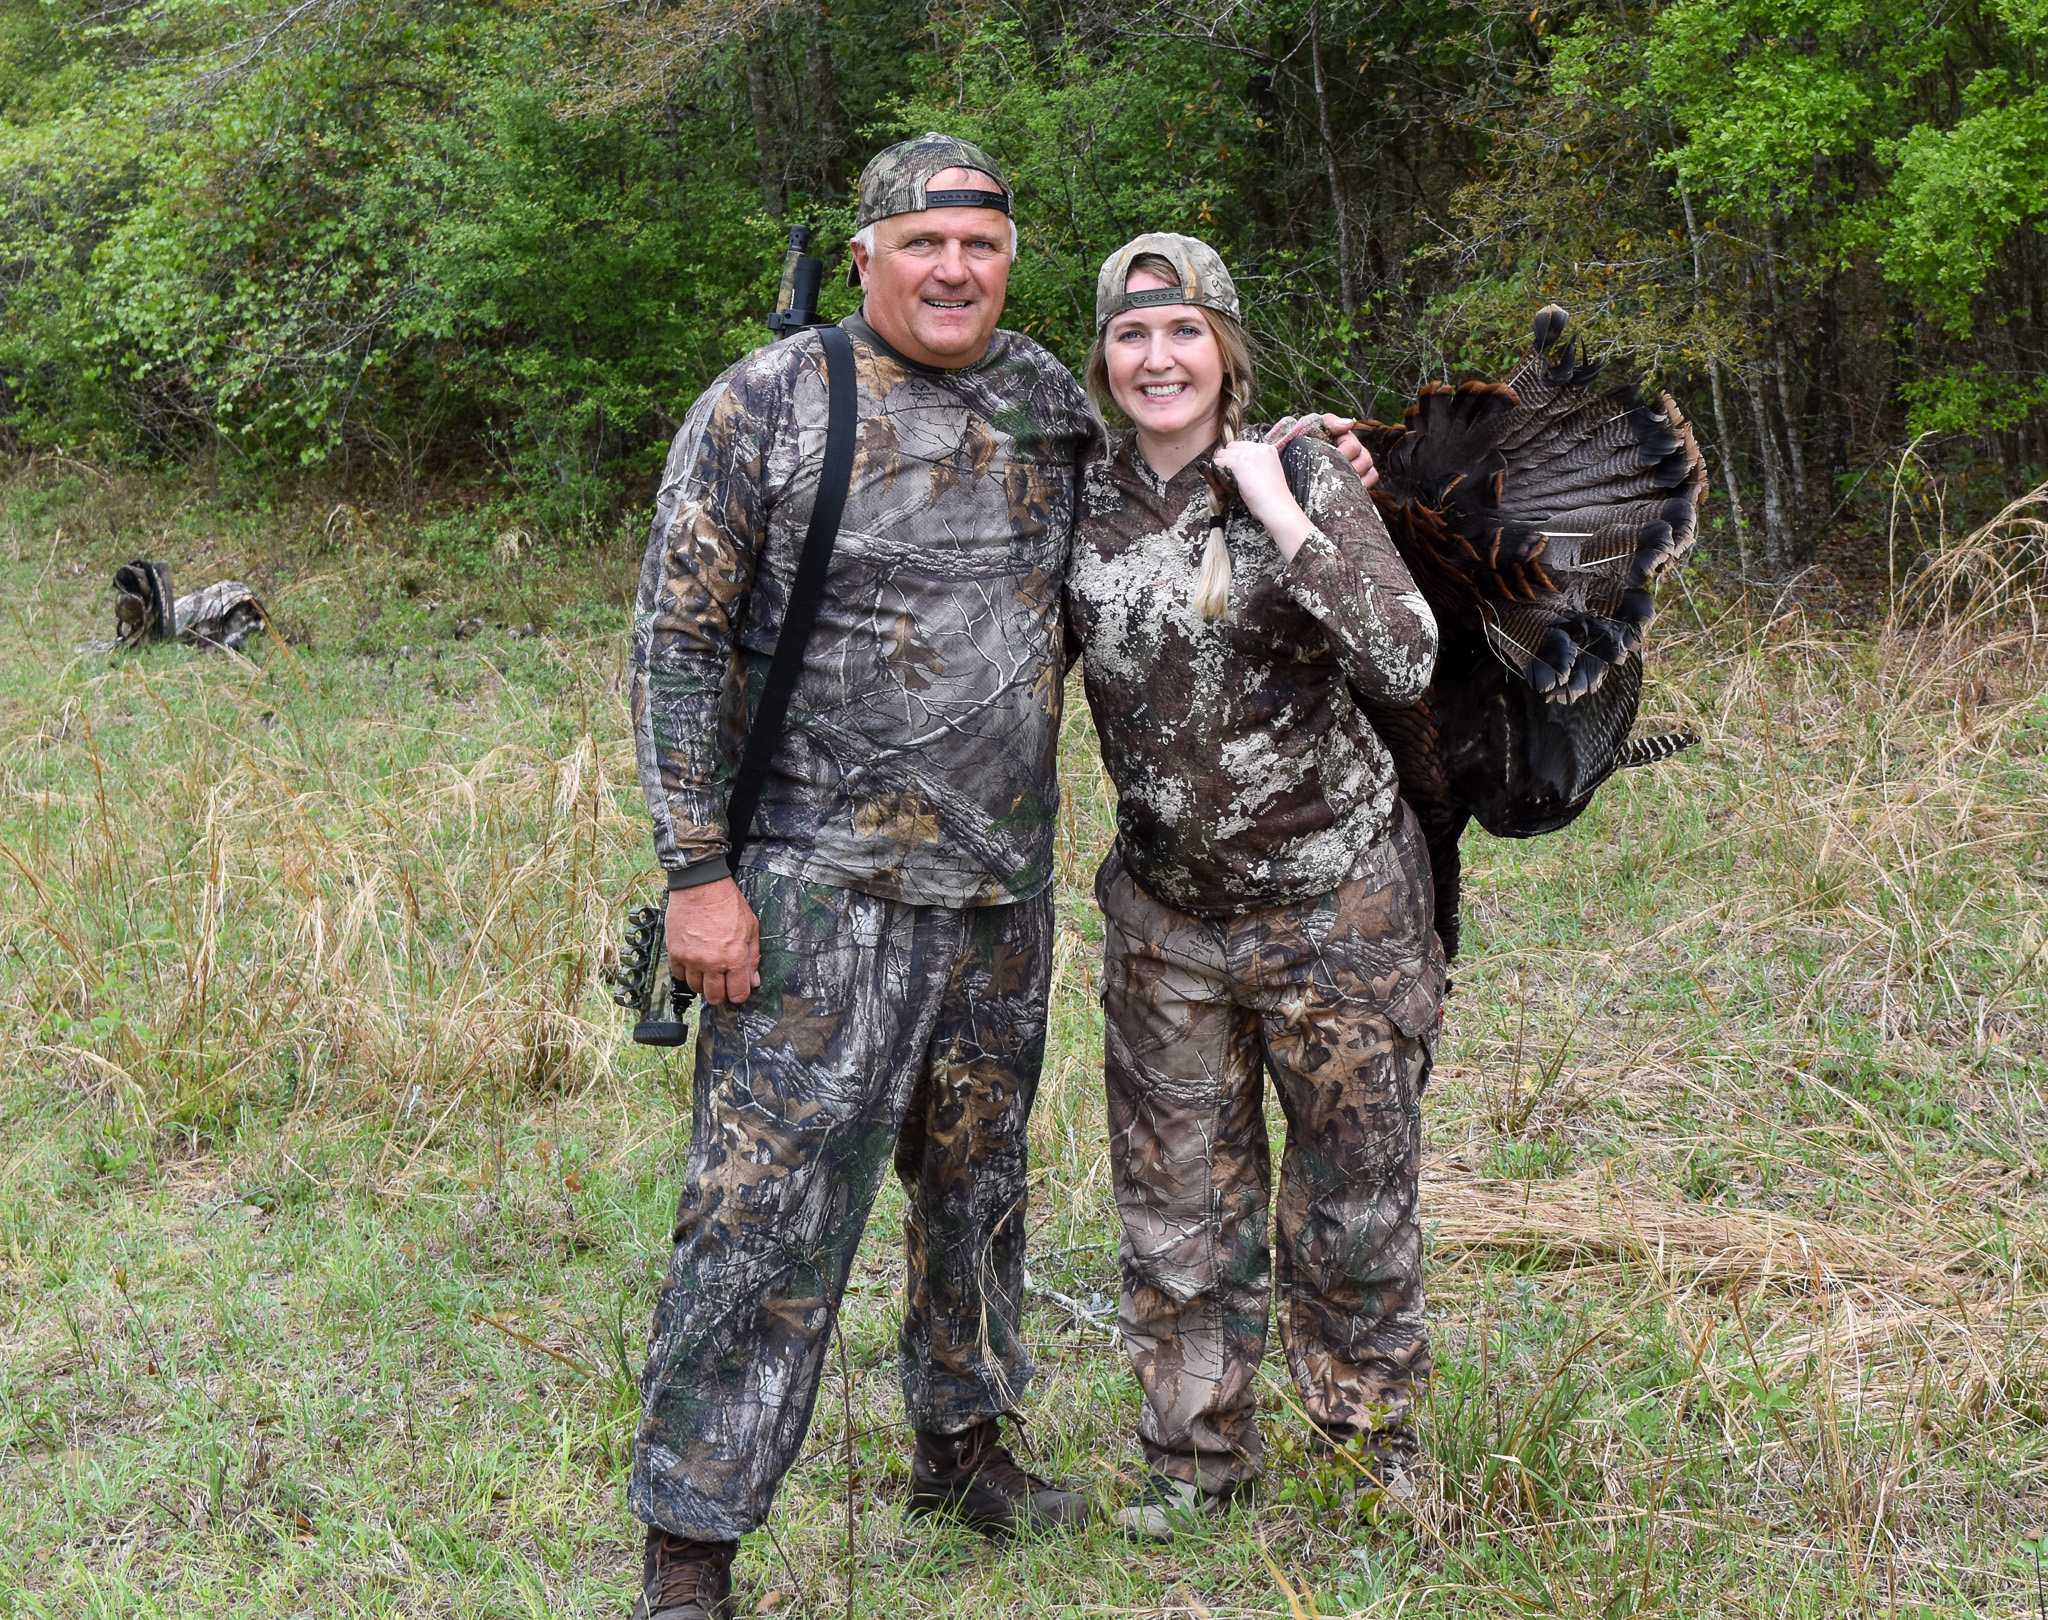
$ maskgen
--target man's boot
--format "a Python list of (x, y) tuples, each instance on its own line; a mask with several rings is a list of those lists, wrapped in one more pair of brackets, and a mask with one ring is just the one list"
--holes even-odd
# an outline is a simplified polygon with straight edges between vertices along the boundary
[(1022, 1530), (1047, 1530), (1080, 1524), (1090, 1515), (1086, 1498), (1079, 1493), (1063, 1489), (1024, 1470), (999, 1440), (999, 1423), (992, 1418), (958, 1435), (917, 1434), (913, 1463), (913, 1488), (909, 1501), (910, 1511), (921, 1514), (950, 1513), (985, 1534), (999, 1536)]
[(640, 1597), (628, 1620), (733, 1620), (736, 1610), (732, 1596), (731, 1564), (737, 1549), (737, 1542), (704, 1542), (688, 1540), (650, 1526), (646, 1536)]

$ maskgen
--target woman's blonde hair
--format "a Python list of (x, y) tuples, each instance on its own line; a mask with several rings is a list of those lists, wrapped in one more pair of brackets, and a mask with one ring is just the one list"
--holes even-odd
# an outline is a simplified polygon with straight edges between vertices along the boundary
[[(1239, 321), (1221, 311), (1194, 305), (1216, 340), (1223, 368), (1223, 387), (1218, 409), (1221, 438), (1226, 445), (1241, 436), (1254, 388), (1254, 361), (1249, 341)], [(1218, 620), (1227, 612), (1232, 563), (1226, 539), (1223, 505), (1211, 481), (1210, 524), (1194, 598), (1194, 609), (1203, 619)], [(1107, 371), (1106, 337), (1113, 320), (1098, 331), (1087, 357), (1084, 373), (1085, 390), (1107, 418), (1116, 409)], [(1147, 253), (1133, 259), (1128, 274), (1145, 271), (1170, 284), (1178, 284), (1178, 272), (1166, 257)]]

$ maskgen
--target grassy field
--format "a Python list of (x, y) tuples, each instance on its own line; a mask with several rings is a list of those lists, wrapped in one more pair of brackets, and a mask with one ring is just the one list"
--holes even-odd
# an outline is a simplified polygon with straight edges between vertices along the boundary
[[(228, 514), (61, 466), (0, 489), (0, 1008), (0, 1616), (622, 1616), (639, 1543), (622, 1501), (636, 1375), (685, 1145), (687, 1061), (631, 1047), (595, 976), (622, 907), (652, 887), (621, 702), (624, 607), (637, 545), (555, 561), (520, 536), (412, 527), (357, 510)], [(903, 1515), (908, 1463), (892, 1368), (899, 1198), (889, 1189), (866, 1241), (811, 1443), (739, 1570), (746, 1612), (796, 1614), (2043, 1616), (2048, 1457), (2048, 630), (2008, 561), (2041, 561), (2037, 504), (1943, 558), (1894, 620), (1853, 630), (1762, 599), (1667, 589), (1644, 720), (1697, 727), (1702, 751), (1614, 783), (1570, 833), (1518, 846), (1468, 839), (1469, 940), (1427, 1109), (1431, 1314), (1440, 1369), (1424, 1419), (1430, 1464), (1413, 1510), (1347, 1520), (1340, 1476), (1311, 1462), (1278, 1356), (1267, 1366), (1272, 1465), (1263, 1490), (1210, 1533), (1155, 1550), (1095, 1532), (1004, 1548)], [(1106, 789), (1079, 706), (1069, 715), (1055, 1047), (1035, 1125), (1032, 1449), (1044, 1469), (1112, 1500), (1139, 1476), (1134, 1385), (1097, 1315), (1115, 1292), (1088, 882), (1108, 827)], [(79, 651), (109, 627), (107, 574), (137, 553), (169, 557), (187, 588), (235, 572), (259, 586), (287, 634), (241, 656)]]

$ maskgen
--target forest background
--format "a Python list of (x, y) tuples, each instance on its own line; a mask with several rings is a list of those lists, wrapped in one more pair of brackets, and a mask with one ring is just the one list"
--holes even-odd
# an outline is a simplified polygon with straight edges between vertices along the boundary
[(816, 222), (835, 271), (843, 259), (849, 179), (881, 144), (934, 125), (979, 138), (1011, 169), (1024, 239), (1008, 319), (1077, 361), (1101, 255), (1142, 228), (1181, 228), (1214, 241), (1243, 282), (1265, 354), (1268, 404), (1313, 400), (1393, 416), (1421, 381), (1509, 365), (1540, 302), (1562, 300), (1599, 349), (1624, 351), (1679, 396), (1702, 427), (1717, 489), (1709, 551), (1752, 575), (1785, 576), (1828, 532), (1881, 509), (1886, 457), (1913, 439), (1967, 508), (1990, 510), (2048, 460), (2048, 90), (2040, 86), (2045, 0), (1672, 0), (1660, 5), (1502, 0), (1148, 0), (1142, 4), (897, 0), (293, 0), (285, 6), (214, 0), (0, 0), (0, 449), (199, 469), (210, 494), (311, 488), (414, 511), (437, 506), (558, 542), (636, 530), (664, 445), (693, 396), (762, 335), (786, 223)]

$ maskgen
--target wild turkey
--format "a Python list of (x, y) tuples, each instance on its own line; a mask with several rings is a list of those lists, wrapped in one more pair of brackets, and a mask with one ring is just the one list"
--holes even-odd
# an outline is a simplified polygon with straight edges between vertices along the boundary
[(1366, 706), (1391, 753), (1430, 846), (1440, 935), (1453, 956), (1459, 939), (1460, 839), (1469, 819), (1500, 837), (1530, 837), (1570, 824), (1616, 768), (1652, 763), (1698, 740), (1682, 734), (1629, 741), (1641, 693), (1643, 636), (1655, 612), (1651, 586), (1659, 573), (1690, 550), (1706, 481), (1703, 459), (1682, 413), (1667, 394), (1648, 400), (1633, 382), (1597, 391), (1600, 366), (1567, 346), (1554, 355), (1567, 315), (1553, 304), (1535, 317), (1533, 350), (1506, 382), (1427, 386), (1399, 427), (1367, 422), (1358, 429), (1381, 472), (1374, 497), (1393, 539), (1440, 623), (1441, 647), (1433, 683), (1421, 704), (1401, 710)]

